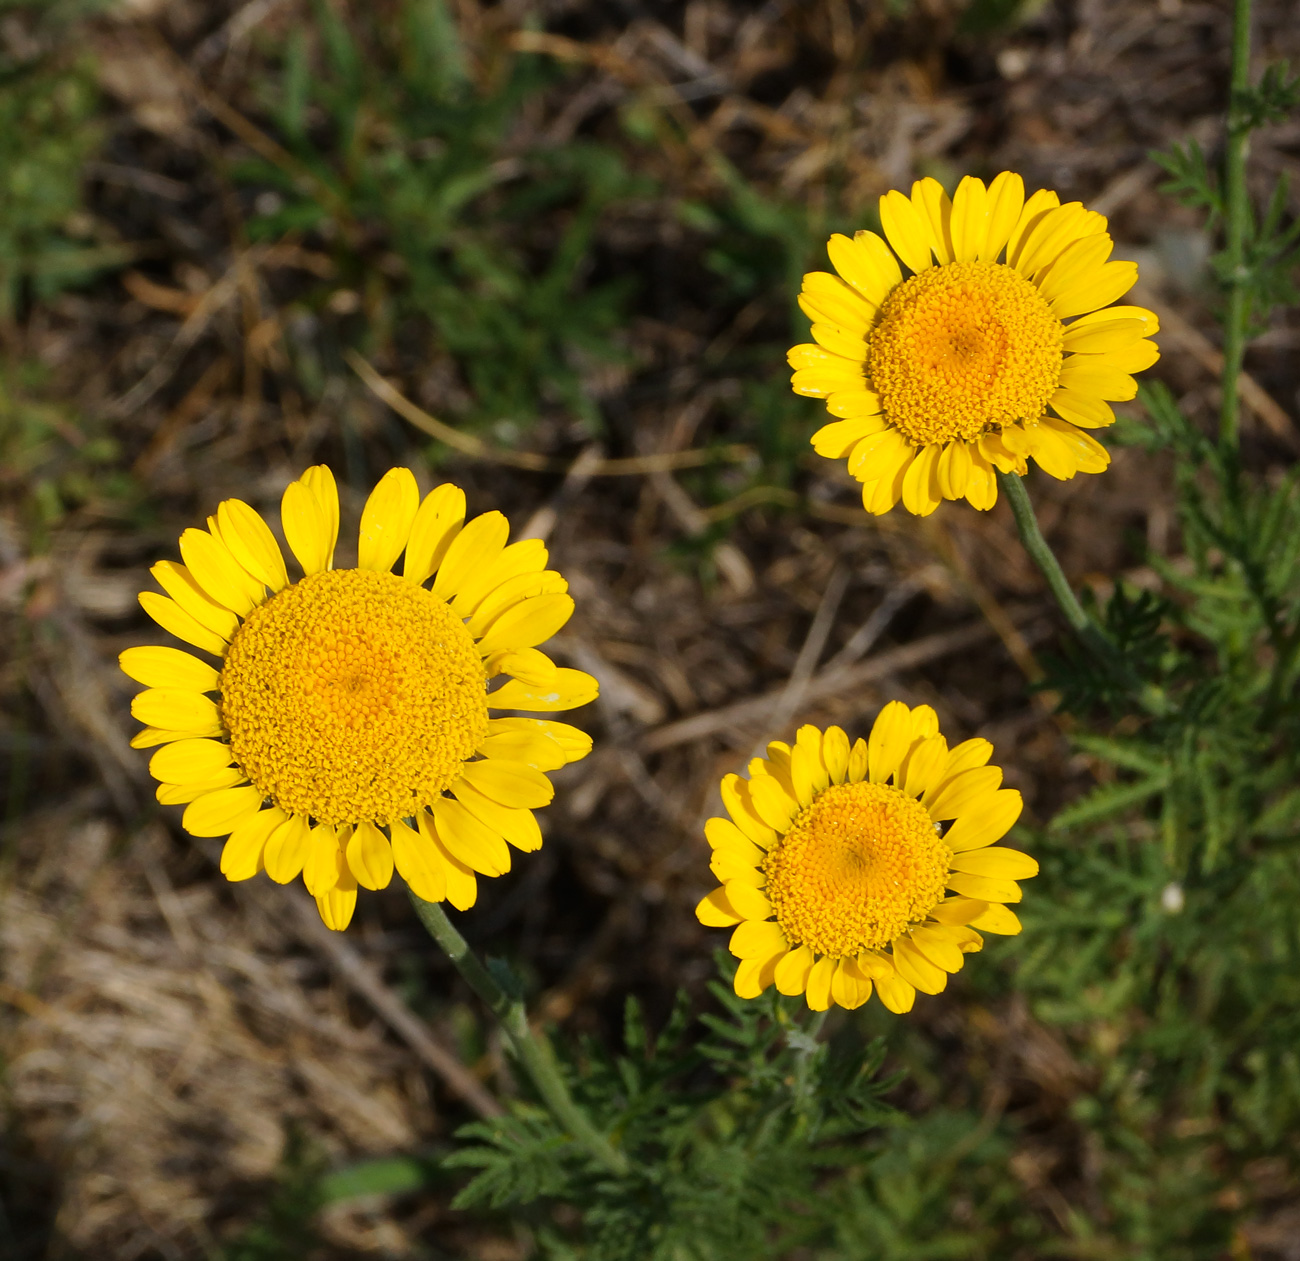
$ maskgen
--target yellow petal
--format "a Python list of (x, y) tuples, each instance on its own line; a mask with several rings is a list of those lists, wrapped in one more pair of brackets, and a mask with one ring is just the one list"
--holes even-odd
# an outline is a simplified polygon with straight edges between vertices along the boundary
[(839, 960), (831, 981), (831, 996), (835, 1003), (848, 1010), (853, 1010), (863, 1005), (869, 999), (872, 992), (872, 980), (860, 971), (854, 959), (847, 958)]
[(1063, 349), (1068, 353), (1102, 353), (1126, 349), (1145, 336), (1145, 321), (1132, 318), (1114, 318), (1099, 320), (1095, 319), (1088, 323), (1076, 322), (1065, 329), (1063, 337)]
[(220, 863), (220, 871), (229, 881), (241, 881), (251, 878), (263, 869), (263, 852), (267, 839), (287, 817), (284, 811), (274, 805), (245, 818), (233, 829), (223, 848)]
[(309, 467), (299, 479), (316, 499), (325, 523), (328, 545), (326, 568), (332, 567), (334, 550), (337, 542), (340, 520), (339, 503), (336, 481), (330, 467), (322, 464)]
[(1114, 423), (1115, 415), (1109, 404), (1099, 398), (1072, 389), (1058, 389), (1048, 401), (1061, 417), (1074, 424), (1088, 428), (1106, 427)]
[(495, 652), (484, 658), (483, 665), (488, 678), (495, 678), (502, 674), (508, 674), (526, 684), (535, 687), (546, 687), (554, 682), (557, 670), (555, 663), (538, 649), (528, 648)]
[(462, 778), (453, 785), (451, 790), (459, 801), (481, 822), (492, 831), (500, 834), (507, 842), (523, 852), (534, 852), (541, 847), (543, 838), (536, 818), (530, 809), (505, 806), (480, 792)]
[(1102, 265), (1087, 282), (1075, 288), (1069, 293), (1050, 304), (1050, 309), (1060, 319), (1091, 312), (1114, 302), (1130, 290), (1139, 277), (1137, 263), (1126, 260), (1112, 260)]
[(950, 863), (950, 870), (999, 879), (1020, 880), (1036, 876), (1039, 872), (1039, 864), (1033, 857), (1020, 851), (999, 847), (991, 847), (955, 853)]
[(395, 820), (390, 825), (392, 854), (398, 873), (412, 891), (426, 902), (442, 902), (447, 896), (447, 883), (445, 867), (430, 840), (401, 820)]
[[(169, 561), (159, 561), (152, 566), (150, 572), (172, 599), (196, 621), (226, 642), (238, 628), (239, 622), (234, 612), (211, 597), (201, 588), (186, 566)], [(145, 600), (141, 595), (142, 606)]]
[(1142, 339), (1122, 349), (1110, 351), (1102, 354), (1078, 357), (1081, 366), (1088, 359), (1095, 359), (1101, 367), (1111, 372), (1122, 374), (1129, 374), (1144, 371), (1158, 361), (1160, 357), (1159, 349), (1153, 341)]
[(558, 572), (551, 570), (543, 570), (518, 575), (503, 582), (481, 599), (466, 625), (472, 635), (477, 638), (505, 612), (526, 600), (545, 595), (565, 594), (568, 590), (568, 584)]
[(930, 247), (939, 263), (944, 264), (954, 261), (951, 233), (952, 204), (942, 186), (932, 176), (913, 183), (911, 190), (911, 202), (927, 227)]
[(1008, 242), (1010, 235), (1022, 212), (1025, 200), (1023, 179), (1017, 174), (1005, 171), (994, 178), (988, 189), (987, 202), (988, 215), (984, 240), (977, 256), (982, 261), (994, 262)]
[(988, 194), (983, 182), (972, 176), (966, 176), (961, 181), (954, 195), (950, 226), (955, 262), (975, 261), (983, 250), (988, 228)]
[(985, 901), (1001, 903), (1018, 903), (1022, 898), (1022, 893), (1017, 884), (1012, 881), (958, 872), (953, 872), (948, 875), (946, 882), (947, 887), (960, 894)]
[(500, 512), (490, 511), (473, 519), (460, 531), (450, 545), (436, 576), (432, 589), (433, 593), (448, 600), (460, 591), (462, 586), (495, 562), (504, 548), (509, 531), (508, 521)]
[(868, 761), (870, 782), (883, 783), (896, 771), (911, 743), (911, 712), (903, 702), (892, 701), (883, 708), (874, 723), (868, 741)]
[(183, 732), (192, 737), (218, 736), (222, 732), (217, 705), (206, 695), (181, 689), (155, 688), (139, 693), (131, 702), (131, 714), (139, 721), (161, 729)]
[(749, 782), (734, 774), (727, 774), (720, 783), (720, 794), (724, 805), (739, 830), (749, 839), (764, 850), (770, 849), (777, 843), (778, 833), (760, 818), (752, 800)]
[(247, 777), (237, 768), (231, 767), (215, 773), (201, 780), (188, 781), (182, 784), (163, 782), (158, 785), (155, 795), (159, 803), (165, 805), (178, 805), (187, 804), (205, 795), (220, 789), (230, 788), (247, 782)]
[(826, 769), (829, 783), (839, 784), (845, 782), (850, 760), (850, 747), (847, 735), (839, 726), (831, 726), (823, 733), (822, 754)]
[(750, 798), (756, 813), (765, 824), (779, 832), (787, 830), (799, 805), (776, 778), (770, 775), (760, 775), (751, 779), (749, 785)]
[[(1048, 472), (1065, 479), (1073, 475), (1073, 470), (1097, 474), (1109, 466), (1110, 458), (1106, 449), (1090, 435), (1079, 430), (1067, 422), (1051, 416), (1044, 416), (1035, 428), (1033, 458)], [(1068, 460), (1072, 470), (1069, 474), (1054, 472), (1054, 467), (1063, 467), (1063, 462)], [(1051, 464), (1045, 458), (1050, 450), (1054, 458)]]
[(281, 500), (281, 522), (288, 545), (307, 576), (327, 570), (331, 566), (334, 542), (326, 515), (317, 496), (301, 481), (293, 481), (286, 487)]
[(876, 306), (854, 287), (836, 275), (824, 272), (813, 272), (804, 274), (801, 293), (798, 298), (800, 306), (813, 323), (830, 323), (849, 332), (865, 332), (872, 325), (876, 312)]
[(479, 642), (479, 651), (484, 654), (505, 650), (533, 647), (551, 638), (568, 622), (575, 608), (573, 598), (566, 594), (550, 594), (524, 600), (503, 612), (484, 632)]
[(971, 921), (972, 926), (982, 931), (1000, 935), (1018, 935), (1023, 927), (1018, 917), (1005, 906), (994, 903), (976, 918)]
[(965, 813), (953, 823), (944, 836), (944, 843), (956, 853), (978, 849), (994, 843), (1006, 834), (1020, 816), (1023, 808), (1023, 800), (1019, 791), (1014, 789), (1001, 789), (971, 803)]
[(808, 975), (806, 985), (806, 1002), (812, 1011), (825, 1011), (830, 1007), (832, 1000), (831, 988), (838, 961), (829, 957), (823, 957), (815, 962)]
[(148, 687), (174, 689), (201, 693), (218, 690), (219, 676), (215, 668), (178, 649), (162, 646), (142, 646), (125, 649), (119, 656), (119, 667), (130, 677)]
[(834, 459), (846, 458), (860, 440), (884, 429), (887, 425), (882, 416), (876, 415), (859, 417), (832, 422), (819, 429), (812, 437), (811, 444), (816, 452), (823, 457)]
[(902, 499), (906, 509), (917, 516), (929, 516), (944, 498), (937, 477), (937, 467), (943, 448), (937, 444), (921, 448), (905, 473), (902, 488)]
[[(573, 763), (585, 757), (592, 750), (593, 740), (587, 733), (572, 725), (556, 721), (515, 717), (488, 719), (488, 737), (509, 733), (521, 733), (541, 735), (556, 742), (564, 753), (566, 763)], [(530, 761), (529, 757), (517, 760)]]
[(925, 958), (930, 963), (949, 973), (955, 973), (961, 970), (964, 963), (963, 953), (953, 941), (950, 935), (940, 929), (921, 927), (913, 929), (908, 939)]
[(948, 752), (946, 739), (941, 735), (936, 735), (922, 740), (912, 748), (901, 767), (902, 790), (908, 797), (920, 797), (937, 780), (947, 762)]
[(1127, 373), (1113, 369), (1104, 361), (1109, 357), (1095, 356), (1073, 356), (1063, 364), (1060, 376), (1060, 387), (1086, 395), (1110, 401), (1128, 401), (1136, 396), (1137, 386), (1133, 377)]
[(864, 363), (867, 355), (866, 341), (862, 335), (853, 333), (828, 323), (814, 323), (810, 329), (817, 345), (831, 353), (853, 362)]
[(553, 712), (577, 708), (595, 701), (598, 694), (598, 684), (595, 678), (578, 670), (562, 668), (557, 670), (555, 683), (543, 687), (534, 687), (515, 680), (510, 680), (487, 696), (490, 709), (540, 712)]
[(337, 887), (345, 871), (344, 855), (336, 829), (333, 825), (320, 824), (310, 830), (305, 850), (303, 873), (304, 885), (312, 896), (321, 898)]
[(151, 592), (143, 592), (138, 597), (139, 603), (146, 613), (161, 627), (187, 643), (218, 656), (223, 656), (228, 645), (226, 639), (205, 627), (170, 598)]
[(180, 732), (154, 727), (146, 727), (131, 737), (130, 746), (134, 749), (142, 749), (149, 748), (181, 739), (193, 738), (193, 733), (185, 732)]
[(739, 963), (733, 983), (734, 990), (738, 997), (749, 999), (756, 998), (773, 984), (776, 963), (783, 957), (785, 952), (784, 948), (768, 958), (745, 959)]
[(435, 821), (429, 810), (419, 812), (418, 823), (421, 834), (434, 848), (444, 867), (447, 889), (446, 899), (458, 910), (465, 911), (475, 904), (477, 893), (477, 882), (473, 869), (450, 852), (438, 832)]
[(725, 852), (737, 860), (757, 868), (764, 858), (764, 851), (752, 841), (729, 819), (714, 817), (707, 820), (704, 828), (707, 841), (713, 850)]
[(766, 878), (763, 872), (752, 863), (726, 849), (713, 850), (708, 870), (723, 884), (728, 885), (734, 880), (761, 890), (766, 887)]
[(849, 454), (847, 467), (850, 474), (863, 483), (867, 483), (893, 476), (901, 467), (910, 462), (915, 450), (897, 429), (890, 427), (869, 435), (858, 442)]
[(869, 761), (868, 748), (866, 740), (859, 738), (854, 744), (850, 754), (847, 776), (847, 782), (860, 782), (867, 777)]
[(229, 766), (233, 760), (229, 745), (213, 739), (182, 739), (161, 749), (150, 759), (149, 770), (155, 778), (166, 783), (179, 784), (205, 780), (219, 773)]
[(801, 945), (788, 953), (777, 963), (774, 974), (774, 981), (779, 992), (788, 996), (794, 996), (804, 993), (814, 962), (813, 951), (807, 945)]
[(863, 494), (864, 508), (873, 515), (882, 515), (891, 510), (898, 502), (902, 495), (905, 476), (914, 460), (914, 449), (904, 442), (899, 448), (890, 453), (888, 459), (880, 459), (875, 470), (879, 475), (876, 481), (864, 483)]
[(746, 920), (738, 925), (732, 933), (729, 943), (730, 953), (739, 958), (765, 958), (786, 947), (787, 942), (783, 931), (775, 921)]
[(486, 736), (478, 745), (476, 751), (484, 757), (524, 763), (541, 771), (557, 770), (568, 762), (563, 750), (557, 741), (543, 731), (507, 731)]
[(443, 797), (437, 799), (432, 806), (438, 836), (451, 854), (473, 870), (489, 876), (499, 876), (509, 871), (511, 866), (509, 849), (501, 836), (474, 817), (459, 801)]
[(945, 989), (948, 975), (943, 969), (930, 962), (920, 951), (908, 936), (901, 936), (893, 942), (894, 963), (900, 977), (915, 988), (929, 994), (938, 994)]
[(362, 512), (358, 538), (358, 568), (385, 572), (390, 571), (407, 544), (420, 503), (419, 493), (414, 476), (409, 469), (398, 467), (389, 470), (376, 485), (369, 496)]
[(383, 889), (390, 883), (394, 867), (390, 843), (377, 826), (368, 821), (363, 821), (356, 826), (346, 846), (347, 865), (357, 883), (371, 890)]
[(334, 931), (342, 931), (347, 928), (354, 914), (357, 898), (356, 884), (348, 878), (346, 883), (351, 887), (344, 887), (344, 881), (324, 895), (316, 898), (317, 907), (322, 920), (328, 928)]
[(796, 747), (793, 751), (791, 770), (792, 785), (799, 805), (805, 807), (811, 804), (817, 791), (814, 781), (815, 772), (822, 769), (819, 756), (814, 761), (814, 756), (805, 747)]
[(463, 585), (450, 604), (458, 616), (467, 617), (474, 612), (487, 596), (507, 581), (529, 574), (539, 574), (545, 570), (549, 554), (543, 542), (538, 539), (525, 539), (505, 547), (493, 563), (485, 568), (480, 574), (474, 575)]
[(878, 394), (866, 389), (836, 391), (827, 398), (826, 407), (831, 414), (844, 418), (860, 419), (878, 415), (883, 410)]
[(448, 482), (431, 491), (423, 500), (412, 523), (406, 549), (403, 572), (405, 577), (418, 584), (424, 583), (439, 568), (452, 542), (462, 529), (466, 510), (466, 498), (463, 490)]
[(1077, 289), (1090, 282), (1113, 251), (1113, 240), (1105, 233), (1079, 239), (1069, 244), (1035, 281), (1042, 295), (1050, 304), (1063, 297), (1067, 297)]
[(222, 501), (218, 508), (217, 519), (220, 538), (235, 559), (254, 579), (275, 592), (284, 588), (289, 582), (283, 555), (267, 523), (250, 505), (238, 499)]
[(970, 475), (971, 466), (967, 443), (962, 440), (952, 440), (943, 448), (936, 470), (936, 480), (939, 491), (945, 499), (959, 500), (964, 496)]
[(732, 880), (725, 885), (729, 902), (747, 921), (765, 921), (773, 914), (773, 908), (766, 895), (747, 881), (741, 880)]
[(554, 797), (554, 789), (544, 773), (523, 762), (493, 759), (463, 763), (460, 774), (468, 783), (489, 798), (508, 808), (532, 809), (548, 805)]
[(964, 771), (950, 779), (928, 808), (931, 816), (936, 822), (949, 819), (955, 819), (962, 815), (979, 799), (997, 789), (1002, 780), (1001, 768), (985, 766)]
[(894, 251), (907, 267), (916, 274), (931, 266), (931, 244), (928, 226), (911, 201), (902, 192), (891, 190), (879, 199), (879, 210), (882, 227)]
[(886, 1009), (898, 1014), (905, 1014), (911, 1010), (914, 1004), (916, 989), (900, 976), (892, 967), (887, 974), (874, 977), (876, 991)]
[(181, 553), (187, 569), (206, 595), (239, 616), (246, 616), (264, 598), (265, 590), (238, 563), (223, 542), (206, 531), (190, 527), (181, 533), (179, 544)]
[(971, 923), (988, 908), (989, 903), (980, 900), (958, 896), (949, 898), (932, 908), (929, 914), (932, 919), (945, 926), (963, 926)]
[(189, 804), (182, 818), (182, 826), (192, 835), (198, 837), (215, 837), (228, 835), (242, 822), (253, 815), (262, 807), (263, 795), (260, 789), (250, 785), (223, 789), (209, 794)]
[(1079, 202), (1071, 202), (1048, 211), (1029, 234), (1014, 266), (1024, 277), (1030, 278), (1057, 259), (1065, 248), (1081, 237), (1087, 235), (1088, 213)]
[(697, 904), (696, 913), (698, 921), (706, 926), (719, 927), (729, 927), (741, 923), (745, 919), (734, 907), (728, 898), (726, 887), (721, 887), (714, 890)]
[(966, 490), (966, 500), (977, 510), (990, 510), (997, 500), (997, 484), (991, 464), (979, 451), (968, 446), (967, 450), (970, 460), (971, 468)]
[(1056, 193), (1049, 190), (1039, 190), (1026, 201), (1007, 242), (1006, 261), (1007, 265), (1016, 267), (1028, 237), (1049, 211), (1060, 205), (1059, 198)]
[(272, 833), (267, 841), (263, 859), (267, 873), (276, 883), (287, 884), (296, 878), (303, 869), (307, 854), (310, 831), (306, 816), (294, 814), (284, 820)]
[(1116, 320), (1137, 319), (1143, 326), (1142, 336), (1150, 337), (1159, 331), (1159, 320), (1155, 313), (1145, 308), (1132, 305), (1112, 306), (1079, 316), (1069, 326), (1066, 331), (1066, 336), (1099, 323), (1106, 323)]
[(835, 269), (868, 303), (867, 318), (871, 318), (891, 289), (901, 281), (901, 270), (884, 243), (875, 233), (858, 232), (853, 239), (840, 234), (833, 235), (828, 243), (828, 254)]
[(965, 771), (985, 766), (992, 755), (993, 745), (983, 738), (974, 738), (955, 746), (949, 753), (941, 769), (922, 798), (922, 804), (928, 807), (953, 778)]

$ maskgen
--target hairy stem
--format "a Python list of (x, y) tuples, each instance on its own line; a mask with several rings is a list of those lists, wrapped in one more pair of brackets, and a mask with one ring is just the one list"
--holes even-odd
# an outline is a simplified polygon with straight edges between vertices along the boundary
[(621, 1175), (628, 1171), (628, 1160), (600, 1132), (571, 1095), (563, 1079), (553, 1049), (545, 1035), (530, 1028), (523, 1001), (508, 994), (486, 968), (448, 918), (440, 904), (429, 902), (407, 889), (420, 922), (452, 961), (458, 971), (494, 1014), (506, 1034), (516, 1058), (524, 1068), (555, 1120), (609, 1172)]
[(1245, 245), (1249, 216), (1246, 182), (1249, 131), (1243, 116), (1242, 97), (1249, 87), (1251, 0), (1234, 0), (1231, 82), (1224, 178), (1225, 244), (1225, 276), (1228, 288), (1228, 300), (1225, 318), (1224, 357), (1220, 422), (1220, 445), (1227, 461), (1234, 465), (1238, 446), (1239, 410), (1238, 386), (1243, 363), (1250, 306), (1245, 261)]

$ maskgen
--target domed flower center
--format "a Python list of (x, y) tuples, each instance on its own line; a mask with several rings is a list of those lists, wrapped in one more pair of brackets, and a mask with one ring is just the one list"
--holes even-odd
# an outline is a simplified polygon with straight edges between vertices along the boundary
[(867, 372), (887, 420), (918, 446), (958, 439), (971, 440), (1017, 422), (1036, 422), (1058, 385), (1062, 361), (1063, 327), (1038, 289), (1009, 266), (984, 262), (963, 262), (929, 268), (897, 286), (883, 302), (880, 321), (868, 336)]
[(253, 783), (283, 809), (332, 824), (368, 821), (383, 824), (413, 815), (448, 788), (487, 731), (486, 676), (471, 634), (443, 600), (392, 573), (358, 569), (327, 571), (308, 576), (254, 610), (232, 639), (220, 678), (220, 710), (236, 762)]
[(924, 919), (932, 907), (942, 900), (951, 852), (938, 835), (927, 811), (913, 798), (890, 786), (861, 782), (830, 786), (796, 816), (790, 829), (763, 861), (768, 895), (781, 928), (792, 945), (806, 945), (819, 955), (855, 956), (867, 950), (883, 948), (913, 924)]

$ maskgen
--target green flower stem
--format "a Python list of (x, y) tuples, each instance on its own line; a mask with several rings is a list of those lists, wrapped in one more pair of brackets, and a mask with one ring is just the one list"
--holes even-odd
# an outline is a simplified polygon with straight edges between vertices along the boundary
[(552, 1048), (544, 1034), (530, 1027), (523, 1001), (508, 994), (485, 967), (447, 917), (440, 904), (426, 901), (408, 889), (409, 897), (422, 924), (451, 960), (461, 975), (486, 1004), (504, 1030), (518, 1061), (522, 1064), (556, 1121), (608, 1171), (619, 1176), (628, 1173), (628, 1159), (611, 1145), (607, 1137), (601, 1134), (568, 1091)]
[(1234, 464), (1238, 446), (1239, 410), (1238, 386), (1243, 364), (1250, 304), (1247, 283), (1249, 276), (1245, 263), (1245, 244), (1249, 219), (1246, 172), (1250, 133), (1242, 114), (1241, 96), (1249, 89), (1251, 0), (1234, 0), (1231, 85), (1225, 165), (1224, 206), (1226, 242), (1224, 260), (1228, 294), (1225, 327), (1220, 424), (1220, 446), (1226, 458)]
[(1149, 713), (1160, 714), (1168, 711), (1168, 700), (1161, 689), (1134, 676), (1117, 648), (1082, 607), (1038, 525), (1033, 506), (1021, 476), (997, 471), (998, 481), (1010, 504), (1022, 543), (1046, 579), (1053, 595), (1079, 641)]

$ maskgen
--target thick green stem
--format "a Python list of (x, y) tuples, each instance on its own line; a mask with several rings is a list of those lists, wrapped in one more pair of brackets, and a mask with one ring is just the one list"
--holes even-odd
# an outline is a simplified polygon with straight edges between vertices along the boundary
[(1011, 507), (1022, 543), (1046, 579), (1053, 595), (1079, 641), (1107, 669), (1118, 684), (1138, 701), (1150, 714), (1161, 714), (1168, 710), (1168, 701), (1161, 689), (1134, 676), (1117, 648), (1082, 607), (1038, 525), (1035, 512), (1021, 476), (998, 472), (997, 477)]
[(1245, 244), (1249, 219), (1246, 179), (1246, 168), (1249, 144), (1249, 129), (1243, 116), (1242, 97), (1249, 87), (1251, 0), (1234, 0), (1231, 87), (1224, 177), (1225, 247), (1225, 277), (1228, 288), (1228, 301), (1225, 319), (1224, 356), (1220, 421), (1220, 445), (1226, 460), (1234, 465), (1238, 444), (1239, 414), (1238, 386), (1243, 364), (1250, 304), (1247, 283), (1249, 276), (1245, 263)]
[(452, 924), (439, 904), (426, 901), (408, 889), (411, 901), (422, 924), (451, 960), (462, 976), (495, 1015), (510, 1042), (513, 1051), (557, 1122), (601, 1164), (611, 1173), (622, 1175), (628, 1171), (628, 1161), (594, 1125), (569, 1092), (561, 1074), (553, 1049), (544, 1034), (530, 1027), (523, 1001), (507, 993), (473, 952), (464, 938)]

